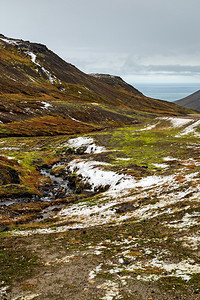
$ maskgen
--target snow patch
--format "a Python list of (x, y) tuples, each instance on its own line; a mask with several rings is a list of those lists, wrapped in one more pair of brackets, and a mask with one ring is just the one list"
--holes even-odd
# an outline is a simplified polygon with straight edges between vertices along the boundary
[(93, 280), (96, 276), (102, 269), (102, 263), (100, 264), (94, 269), (89, 272), (89, 275), (88, 280)]
[(139, 275), (137, 276), (137, 280), (148, 281), (146, 282), (151, 281), (155, 281), (159, 280), (161, 276), (160, 276), (153, 274), (149, 275), (146, 275), (142, 274), (144, 275)]
[(200, 265), (194, 264), (194, 261), (190, 259), (191, 260), (185, 260), (178, 263), (165, 263), (162, 261), (161, 261), (156, 257), (151, 261), (150, 265), (153, 266), (165, 269), (167, 272), (171, 272), (172, 274), (170, 275), (174, 276), (179, 277), (186, 281), (190, 280), (191, 279), (191, 275), (196, 273), (200, 273)]
[(12, 160), (16, 158), (14, 157), (8, 156), (4, 156), (8, 158), (6, 159)]
[(101, 289), (105, 290), (105, 295), (101, 298), (100, 299), (104, 300), (121, 299), (123, 298), (120, 295), (119, 288), (118, 284), (109, 280), (108, 280), (102, 284), (96, 287), (99, 289)]
[[(71, 173), (72, 173), (76, 170), (77, 174), (82, 176), (83, 177), (83, 181), (89, 183), (91, 186), (93, 191), (97, 188), (101, 186), (105, 187), (106, 186), (108, 185), (113, 188), (114, 187), (119, 183), (123, 183), (119, 181), (123, 178), (125, 178), (129, 179), (129, 185), (130, 183), (130, 177), (122, 175), (123, 174), (120, 175), (112, 171), (106, 171), (99, 168), (101, 166), (105, 166), (110, 164), (95, 161), (75, 160), (74, 160), (69, 163), (68, 167), (69, 167)], [(91, 148), (89, 148), (87, 153), (91, 153)], [(122, 185), (120, 185), (120, 188), (122, 188)], [(123, 181), (124, 185), (125, 181)]]
[(0, 38), (1, 40), (9, 44), (13, 45), (17, 45), (20, 43), (15, 41), (16, 40), (12, 40), (5, 38)]
[(128, 161), (132, 159), (130, 158), (117, 158), (117, 160), (126, 161)]
[(37, 56), (32, 52), (28, 52), (27, 50), (26, 54), (27, 54), (31, 57), (31, 61), (42, 69), (42, 71), (46, 74), (49, 79), (50, 82), (53, 86), (54, 82), (54, 79), (56, 79), (56, 78), (52, 78), (56, 76), (52, 76), (51, 73), (38, 63), (36, 62)]
[(40, 66), (40, 64), (36, 62), (36, 60), (37, 56), (32, 52), (26, 52), (26, 54), (27, 54), (31, 57), (31, 61), (35, 64), (39, 66)]
[(167, 164), (152, 164), (157, 168), (161, 168), (165, 169), (169, 167)]
[(156, 127), (159, 123), (158, 121), (156, 124), (148, 125), (142, 129), (136, 130), (139, 131), (143, 131), (150, 130)]
[(63, 257), (60, 259), (56, 259), (56, 263), (62, 263), (60, 262), (67, 263), (76, 256), (74, 255), (71, 255)]
[(177, 161), (178, 159), (177, 158), (169, 157), (164, 157), (163, 160), (166, 161)]
[(185, 128), (182, 132), (177, 135), (176, 136), (176, 137), (180, 137), (184, 135), (187, 135), (192, 134), (197, 137), (200, 137), (200, 133), (196, 132), (195, 131), (198, 126), (200, 126), (200, 120), (197, 121), (190, 125)]
[(82, 124), (88, 125), (88, 124), (79, 120), (74, 118), (67, 114), (68, 117), (72, 120), (78, 122)]
[[(1, 295), (3, 300), (4, 299), (3, 296), (5, 296), (9, 287), (10, 286), (2, 286), (4, 287), (0, 287), (0, 297)], [(3, 280), (1, 284), (4, 284), (4, 282)], [(7, 299), (7, 297), (4, 298)]]
[(170, 121), (174, 128), (175, 127), (181, 127), (193, 121), (192, 119), (181, 118), (173, 117), (164, 117), (159, 119), (163, 120)]
[(54, 80), (50, 72), (43, 67), (41, 67), (43, 71), (47, 76), (48, 77), (51, 84), (53, 85), (54, 84)]
[(184, 229), (187, 230), (188, 228), (199, 224), (198, 217), (200, 217), (200, 213), (198, 212), (194, 212), (191, 214), (186, 213), (181, 220), (176, 220), (166, 224), (168, 227)]
[(42, 101), (41, 104), (45, 105), (44, 106), (43, 108), (49, 110), (47, 109), (53, 106), (50, 104), (50, 103)]
[(137, 279), (146, 281), (149, 280), (157, 280), (163, 276), (162, 271), (168, 272), (168, 274), (164, 276), (172, 277), (171, 276), (179, 277), (186, 281), (190, 280), (192, 274), (200, 273), (200, 266), (194, 263), (194, 261), (190, 259), (182, 261), (178, 263), (166, 263), (157, 257), (154, 258), (150, 260), (152, 261), (148, 261), (145, 263), (138, 261), (126, 268), (126, 270), (132, 272), (136, 270), (140, 270), (140, 269), (145, 271), (146, 268), (153, 267), (159, 268), (161, 270), (161, 274), (156, 276), (157, 275), (151, 274), (150, 276), (146, 275), (142, 276), (140, 274), (138, 278), (137, 276)]
[[(96, 154), (101, 153), (107, 150), (105, 148), (101, 146), (97, 146), (94, 142), (93, 138), (83, 137), (77, 137), (79, 138), (69, 139), (66, 145), (68, 145), (72, 148), (76, 150), (77, 149), (81, 147), (87, 147), (85, 151), (86, 154), (92, 153)], [(75, 119), (74, 119), (75, 121), (79, 121)], [(70, 118), (72, 119), (74, 118)]]

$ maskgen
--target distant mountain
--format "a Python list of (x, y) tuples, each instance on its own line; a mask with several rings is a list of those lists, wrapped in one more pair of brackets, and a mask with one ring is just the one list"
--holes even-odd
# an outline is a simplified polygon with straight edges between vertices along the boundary
[(196, 110), (200, 112), (200, 90), (198, 90), (198, 91), (186, 97), (176, 101), (173, 102), (176, 104), (187, 108)]
[(100, 129), (110, 126), (117, 126), (125, 124), (130, 124), (137, 121), (137, 115), (141, 113), (153, 114), (186, 114), (189, 110), (176, 106), (175, 104), (164, 101), (152, 99), (145, 96), (139, 91), (116, 76), (96, 74), (90, 75), (84, 73), (71, 64), (66, 62), (50, 50), (44, 45), (23, 40), (10, 38), (0, 34), (0, 136), (21, 135), (29, 136), (32, 135), (42, 135), (69, 134)]

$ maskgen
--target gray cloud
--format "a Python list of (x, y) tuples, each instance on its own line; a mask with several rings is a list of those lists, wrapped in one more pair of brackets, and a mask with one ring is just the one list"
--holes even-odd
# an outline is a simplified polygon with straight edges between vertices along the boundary
[(161, 72), (175, 73), (188, 74), (199, 73), (200, 75), (200, 65), (196, 66), (184, 65), (160, 65), (158, 66), (152, 65), (146, 67), (148, 71)]
[(2, 0), (0, 26), (2, 33), (8, 36), (44, 43), (51, 49), (66, 60), (71, 62), (84, 71), (89, 72), (104, 72), (116, 74), (147, 73), (153, 73), (171, 72), (181, 74), (188, 72), (192, 75), (197, 76), (200, 57), (200, 38), (199, 34), (200, 22), (199, 14), (200, 8), (200, 0), (194, 0), (89, 0), (36, 0), (32, 1), (22, 0)]

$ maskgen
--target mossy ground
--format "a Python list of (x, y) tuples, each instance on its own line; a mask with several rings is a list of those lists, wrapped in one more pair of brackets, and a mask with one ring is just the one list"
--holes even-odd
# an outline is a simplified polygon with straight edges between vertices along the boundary
[[(144, 208), (149, 205), (154, 207), (164, 195), (167, 201), (169, 196), (181, 192), (191, 192), (180, 201), (174, 202), (155, 210), (158, 214), (153, 217), (147, 218), (127, 214), (126, 210), (114, 214), (126, 217), (120, 222), (112, 220), (107, 224), (79, 229), (70, 231), (70, 224), (67, 220), (54, 217), (38, 223), (34, 222), (34, 216), (18, 223), (12, 222), (8, 224), (10, 231), (0, 232), (2, 244), (0, 260), (3, 267), (1, 276), (2, 286), (8, 285), (10, 297), (35, 294), (35, 299), (100, 299), (111, 291), (114, 299), (120, 295), (122, 299), (193, 299), (197, 300), (200, 292), (199, 279), (199, 273), (191, 272), (187, 280), (177, 274), (176, 269), (172, 272), (166, 270), (164, 265), (175, 264), (186, 261), (194, 266), (199, 264), (199, 247), (191, 248), (185, 244), (186, 238), (197, 235), (200, 229), (199, 214), (199, 202), (194, 191), (199, 185), (198, 177), (200, 172), (199, 159), (199, 138), (191, 136), (176, 137), (181, 128), (169, 128), (164, 122), (148, 131), (140, 131), (141, 124), (90, 134), (98, 144), (106, 147), (109, 151), (104, 153), (85, 155), (81, 158), (111, 163), (105, 169), (133, 176), (138, 180), (150, 176), (177, 176), (176, 182), (177, 186), (173, 187), (166, 183), (161, 191), (154, 189), (140, 193), (139, 188), (128, 193), (126, 202), (131, 204), (130, 208)], [(44, 179), (39, 173), (39, 168), (45, 164), (51, 164), (62, 158), (68, 158), (66, 143), (70, 136), (54, 136), (56, 137), (14, 138), (7, 138), (1, 139), (1, 161), (18, 172), (22, 185), (26, 185), (30, 188), (38, 190), (43, 184)], [(10, 207), (10, 212), (20, 213), (26, 210), (27, 216), (35, 215), (50, 204), (44, 202), (40, 203), (14, 204)], [(92, 208), (110, 200), (102, 194), (75, 200), (78, 206), (85, 205)], [(186, 214), (193, 216), (194, 224), (188, 227), (167, 226), (175, 221), (181, 223)], [(18, 232), (26, 234), (27, 230), (33, 230), (31, 236), (13, 237), (16, 228)], [(56, 233), (41, 234), (37, 229), (50, 229)], [(194, 173), (196, 177), (193, 181), (184, 179)], [(67, 230), (59, 232), (61, 226), (68, 226)], [(155, 164), (167, 164), (166, 168), (153, 165)], [(157, 265), (153, 265), (151, 261), (156, 261)], [(17, 280), (20, 272), (20, 284)], [(173, 159), (164, 160), (167, 156)], [(121, 207), (119, 202), (115, 208)], [(63, 200), (62, 205), (66, 205)]]

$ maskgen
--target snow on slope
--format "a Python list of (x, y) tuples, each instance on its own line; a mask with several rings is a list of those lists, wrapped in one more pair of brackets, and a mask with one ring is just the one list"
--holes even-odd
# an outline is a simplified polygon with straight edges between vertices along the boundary
[(27, 51), (26, 54), (28, 54), (30, 56), (31, 60), (35, 65), (39, 66), (42, 70), (47, 76), (48, 77), (50, 82), (53, 86), (54, 83), (54, 80), (56, 80), (56, 77), (54, 76), (47, 70), (37, 62), (36, 61), (37, 57), (33, 52)]
[(192, 134), (197, 137), (200, 137), (200, 133), (199, 133), (195, 131), (198, 126), (200, 126), (200, 120), (197, 121), (190, 125), (185, 128), (181, 133), (176, 136), (179, 137), (180, 137), (184, 135)]

